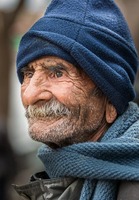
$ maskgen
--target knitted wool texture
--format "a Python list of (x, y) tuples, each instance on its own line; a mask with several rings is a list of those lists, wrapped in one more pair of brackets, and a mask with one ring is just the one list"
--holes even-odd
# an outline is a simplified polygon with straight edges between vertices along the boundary
[(46, 167), (46, 171), (51, 178), (60, 177), (65, 177), (69, 176), (83, 178), (85, 179), (84, 185), (81, 194), (80, 200), (116, 200), (117, 184), (118, 180), (135, 180), (139, 181), (139, 109), (136, 104), (130, 103), (128, 110), (116, 120), (114, 124), (107, 131), (100, 142), (89, 142), (77, 144), (54, 150), (44, 145), (41, 147), (38, 154), (41, 159)]
[(128, 102), (134, 99), (135, 95), (133, 85), (137, 69), (138, 61), (136, 51), (127, 25), (120, 11), (115, 4), (113, 0), (53, 0), (43, 17), (35, 23), (31, 29), (24, 35), (21, 41), (17, 58), (17, 71), (20, 82), (22, 82), (23, 76), (22, 78), (21, 68), (25, 67), (30, 62), (38, 58), (48, 55), (58, 56), (72, 63), (72, 64), (80, 66), (91, 78), (109, 99), (116, 108), (119, 114), (122, 114), (128, 106)]

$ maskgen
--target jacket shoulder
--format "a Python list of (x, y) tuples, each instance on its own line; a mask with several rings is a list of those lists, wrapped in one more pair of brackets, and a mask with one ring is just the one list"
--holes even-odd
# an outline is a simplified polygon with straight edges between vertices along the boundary
[(139, 200), (139, 181), (124, 181), (120, 183), (118, 195), (117, 200)]
[(15, 185), (13, 185), (13, 186), (17, 193), (25, 199), (32, 200), (45, 200), (43, 199), (52, 200), (63, 200), (67, 199), (72, 200), (78, 200), (80, 196), (80, 195), (84, 180), (83, 179), (71, 178), (73, 177), (57, 178), (49, 179), (49, 178), (45, 172), (41, 172), (36, 174), (31, 177), (31, 181), (27, 184), (21, 186)]

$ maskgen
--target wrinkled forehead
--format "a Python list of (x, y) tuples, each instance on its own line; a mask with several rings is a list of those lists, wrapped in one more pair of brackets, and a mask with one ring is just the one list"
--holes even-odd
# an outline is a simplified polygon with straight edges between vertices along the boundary
[(72, 69), (74, 71), (78, 71), (84, 73), (85, 73), (82, 68), (78, 65), (73, 64), (59, 57), (55, 56), (43, 56), (43, 57), (36, 59), (30, 62), (24, 67), (21, 70), (21, 72), (25, 70), (24, 69), (28, 68), (32, 69), (31, 68), (41, 67), (46, 69), (47, 68), (56, 66), (63, 67), (65, 69)]

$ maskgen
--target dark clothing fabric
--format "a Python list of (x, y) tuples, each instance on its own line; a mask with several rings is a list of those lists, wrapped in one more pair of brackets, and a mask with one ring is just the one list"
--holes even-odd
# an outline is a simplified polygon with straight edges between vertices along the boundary
[[(81, 191), (84, 181), (83, 179), (67, 178), (49, 179), (49, 178), (45, 172), (41, 172), (32, 176), (31, 179), (30, 183), (26, 184), (27, 185), (20, 186), (14, 185), (15, 190), (19, 193), (18, 194), (28, 200), (79, 200)], [(119, 188), (118, 193), (117, 200), (139, 200), (139, 182), (133, 181), (127, 182), (129, 181), (126, 181), (119, 183)]]
[(26, 199), (35, 200), (78, 200), (80, 197), (81, 190), (83, 185), (83, 179), (71, 178), (65, 178), (49, 179), (49, 178), (45, 172), (40, 172), (42, 173), (38, 173), (31, 177), (31, 180), (29, 184), (21, 186), (18, 186), (14, 185), (14, 187), (18, 193), (20, 195)]
[(118, 195), (117, 200), (139, 200), (139, 182), (133, 181), (130, 182), (126, 181), (124, 183), (123, 181), (120, 185)]

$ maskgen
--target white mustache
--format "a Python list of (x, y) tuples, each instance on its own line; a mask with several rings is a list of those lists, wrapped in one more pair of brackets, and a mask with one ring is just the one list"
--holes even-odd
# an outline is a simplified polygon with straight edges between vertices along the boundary
[(26, 108), (26, 110), (25, 115), (27, 119), (30, 118), (39, 118), (54, 117), (58, 117), (67, 116), (71, 114), (71, 111), (64, 105), (55, 100), (52, 100), (48, 102), (41, 106), (33, 105), (28, 106), (28, 108)]

